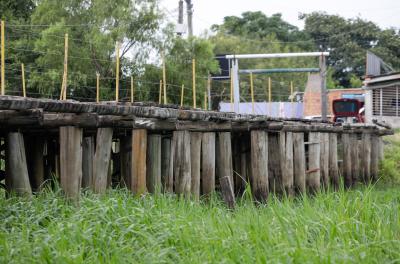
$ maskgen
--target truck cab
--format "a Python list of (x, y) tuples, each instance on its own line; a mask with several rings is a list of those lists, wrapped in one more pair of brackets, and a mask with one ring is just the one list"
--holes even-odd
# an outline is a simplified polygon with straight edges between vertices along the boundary
[(357, 99), (347, 98), (340, 98), (342, 99), (337, 99), (333, 100), (332, 105), (333, 114), (334, 114), (333, 120), (334, 122), (345, 123), (363, 123), (365, 122), (364, 115), (364, 102), (361, 101)]

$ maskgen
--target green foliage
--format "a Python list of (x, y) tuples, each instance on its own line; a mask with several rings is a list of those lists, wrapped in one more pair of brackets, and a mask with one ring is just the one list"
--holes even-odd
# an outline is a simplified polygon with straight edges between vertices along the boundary
[(78, 207), (68, 203), (58, 194), (44, 193), (30, 200), (18, 198), (0, 199), (0, 259), (5, 263), (188, 263), (264, 263), (269, 262), (278, 263), (330, 262), (334, 263), (387, 262), (396, 262), (400, 257), (400, 221), (398, 216), (400, 195), (397, 189), (382, 191), (372, 188), (358, 190), (319, 194), (312, 198), (306, 196), (292, 200), (271, 198), (267, 205), (256, 205), (249, 200), (240, 200), (235, 211), (228, 211), (219, 199), (212, 199), (208, 202), (196, 202), (180, 200), (172, 196), (146, 196), (136, 199), (128, 191), (114, 190), (103, 196), (84, 194)]
[(396, 131), (398, 132), (392, 136), (388, 136), (384, 138), (385, 150), (385, 154), (384, 159), (381, 163), (380, 169), (380, 174), (382, 178), (383, 182), (391, 184), (400, 184), (400, 131)]

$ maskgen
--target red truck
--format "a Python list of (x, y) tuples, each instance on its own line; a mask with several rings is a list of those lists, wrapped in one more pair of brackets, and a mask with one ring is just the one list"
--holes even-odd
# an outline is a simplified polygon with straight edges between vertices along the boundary
[(337, 99), (333, 100), (332, 105), (333, 113), (334, 115), (333, 120), (334, 122), (347, 123), (363, 123), (365, 122), (364, 115), (364, 102), (361, 101), (357, 99), (343, 98), (339, 99)]

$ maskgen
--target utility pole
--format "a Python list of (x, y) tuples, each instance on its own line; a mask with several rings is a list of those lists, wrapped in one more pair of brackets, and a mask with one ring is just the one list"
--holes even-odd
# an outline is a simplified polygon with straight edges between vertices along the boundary
[(187, 11), (188, 29), (188, 36), (191, 37), (193, 36), (193, 5), (191, 0), (185, 0), (186, 2)]

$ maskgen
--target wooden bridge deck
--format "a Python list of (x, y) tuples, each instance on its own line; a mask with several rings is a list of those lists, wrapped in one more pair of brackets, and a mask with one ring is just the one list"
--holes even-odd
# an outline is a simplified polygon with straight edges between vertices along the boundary
[(235, 195), (243, 191), (246, 181), (250, 183), (255, 199), (266, 200), (270, 191), (292, 195), (297, 192), (314, 192), (329, 185), (338, 188), (342, 177), (346, 188), (358, 182), (367, 182), (377, 178), (379, 160), (383, 157), (381, 136), (393, 133), (393, 130), (365, 124), (344, 125), (300, 119), (282, 119), (256, 115), (243, 115), (176, 107), (172, 105), (162, 105), (139, 103), (120, 103), (110, 102), (94, 103), (27, 98), (10, 96), (0, 96), (0, 136), (6, 167), (2, 173), (5, 177), (8, 190), (26, 194), (40, 189), (45, 179), (55, 174), (67, 196), (77, 199), (82, 186), (100, 193), (112, 185), (126, 186), (134, 193), (165, 191), (197, 197), (219, 190), (231, 205)]

